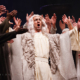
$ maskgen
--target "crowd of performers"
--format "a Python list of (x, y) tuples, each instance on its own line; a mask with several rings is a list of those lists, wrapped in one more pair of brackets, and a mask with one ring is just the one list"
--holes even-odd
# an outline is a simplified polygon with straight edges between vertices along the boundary
[[(27, 12), (26, 17), (26, 22), (22, 27), (21, 24), (22, 20), (19, 18), (14, 17), (17, 15), (17, 10), (14, 10), (9, 13), (5, 6), (4, 5), (0, 5), (0, 80), (80, 80), (80, 17), (76, 23), (75, 19), (73, 15), (72, 18), (68, 17), (64, 14), (62, 17), (62, 20), (59, 21), (59, 25), (62, 31), (61, 35), (56, 33), (57, 29), (56, 23), (57, 17), (55, 13), (53, 14), (51, 18), (50, 18), (48, 14), (45, 15), (45, 18), (43, 15), (35, 14), (32, 11), (30, 15)], [(76, 67), (75, 65), (72, 54), (73, 54), (71, 50), (76, 51)], [(12, 18), (14, 22), (15, 23), (13, 27), (9, 27), (14, 23), (10, 21)], [(6, 17), (3, 17), (2, 14), (6, 14)], [(67, 28), (65, 27), (67, 24)]]

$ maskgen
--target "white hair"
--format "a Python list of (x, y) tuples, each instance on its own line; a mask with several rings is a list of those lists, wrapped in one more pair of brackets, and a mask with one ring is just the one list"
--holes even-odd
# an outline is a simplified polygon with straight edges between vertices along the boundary
[[(36, 16), (38, 16), (43, 17), (40, 15), (36, 14), (32, 16), (29, 20), (28, 27), (28, 31), (32, 34), (34, 34), (35, 33), (34, 24), (33, 18)], [(47, 25), (42, 17), (42, 32), (43, 34), (47, 33)]]

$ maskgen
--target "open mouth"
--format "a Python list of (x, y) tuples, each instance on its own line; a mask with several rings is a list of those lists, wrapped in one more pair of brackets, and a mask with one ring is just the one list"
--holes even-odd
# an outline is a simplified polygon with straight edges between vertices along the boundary
[(39, 26), (40, 26), (40, 24), (36, 25)]

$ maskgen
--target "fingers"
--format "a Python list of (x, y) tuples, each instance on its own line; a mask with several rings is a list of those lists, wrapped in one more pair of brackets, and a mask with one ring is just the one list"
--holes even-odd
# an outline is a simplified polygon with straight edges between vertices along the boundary
[(26, 21), (28, 22), (31, 17), (31, 15), (32, 17), (34, 13), (33, 10), (30, 14), (29, 16), (27, 12), (26, 17)]
[(34, 12), (32, 11), (30, 15), (33, 16)]
[(1, 11), (6, 10), (6, 7), (4, 5), (0, 5), (0, 10), (3, 10)]
[(59, 24), (60, 28), (62, 28), (62, 21), (60, 19)]
[(78, 22), (80, 22), (80, 18), (79, 17)]
[(27, 12), (26, 17), (28, 17), (28, 13)]
[(60, 19), (59, 24), (59, 25), (63, 23), (62, 22)]
[(13, 28), (14, 29), (18, 26), (14, 25)]
[(44, 16), (49, 18), (49, 15), (47, 14)]
[(62, 21), (67, 24), (67, 20), (68, 20), (66, 15), (64, 14), (62, 17)]
[(57, 19), (57, 17), (55, 13), (53, 14), (53, 18)]
[(72, 18), (73, 22), (75, 22), (75, 17), (73, 15)]
[(68, 17), (64, 14), (62, 17), (62, 19), (64, 19)]
[(68, 16), (68, 19), (70, 19), (70, 16)]
[(14, 23), (9, 21), (9, 24), (13, 24)]
[(44, 18), (42, 13), (41, 17)]

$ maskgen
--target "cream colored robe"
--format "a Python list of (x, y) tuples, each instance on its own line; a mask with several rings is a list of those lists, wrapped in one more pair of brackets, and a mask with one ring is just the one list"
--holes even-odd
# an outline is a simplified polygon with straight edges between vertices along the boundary
[[(52, 75), (52, 80), (68, 80), (72, 78), (75, 78), (76, 76), (76, 71), (74, 65), (73, 59), (72, 58), (72, 54), (70, 48), (70, 44), (69, 35), (68, 33), (64, 33), (66, 34), (62, 34), (61, 36), (58, 34), (54, 34), (56, 35), (50, 34), (46, 35), (46, 38), (47, 36), (46, 41), (47, 39), (48, 37), (49, 43), (49, 53), (51, 64), (50, 71), (49, 69), (49, 65), (45, 63), (48, 67), (49, 73), (52, 73), (50, 74), (46, 74), (48, 73), (42, 74), (44, 76), (49, 75), (49, 80), (51, 75)], [(34, 40), (30, 33), (25, 33), (21, 35), (17, 35), (17, 37), (18, 38), (14, 39), (14, 44), (13, 42), (12, 47), (11, 51), (12, 49), (11, 65), (12, 80), (35, 80), (36, 76), (35, 75), (35, 69), (36, 71), (35, 64), (36, 66), (35, 59), (36, 59), (35, 56), (35, 51), (34, 46), (35, 48), (34, 41)], [(65, 44), (67, 44), (68, 42), (68, 45), (65, 46)], [(48, 52), (48, 49), (45, 51)], [(48, 54), (47, 57), (48, 59)], [(44, 67), (43, 70), (44, 72)], [(47, 45), (46, 47), (48, 47)], [(42, 71), (42, 68), (41, 69)]]
[(80, 32), (78, 32), (77, 27), (78, 26), (74, 27), (71, 31), (70, 29), (69, 35), (70, 33), (71, 43), (71, 49), (75, 51), (77, 51), (76, 54), (76, 64), (77, 72), (77, 76), (78, 80), (80, 80), (80, 57), (79, 59), (78, 54), (80, 54)]
[(36, 80), (52, 80), (52, 76), (49, 64), (48, 65), (49, 53), (49, 42), (47, 37), (45, 36), (40, 32), (39, 33), (35, 33), (34, 36), (34, 42), (35, 56), (35, 76)]

